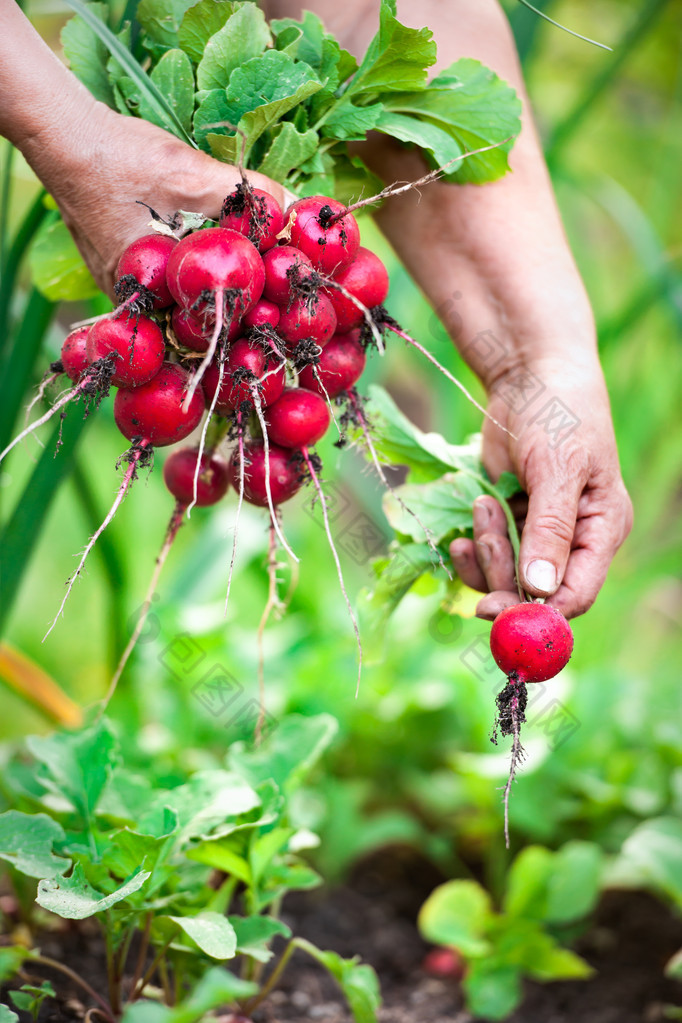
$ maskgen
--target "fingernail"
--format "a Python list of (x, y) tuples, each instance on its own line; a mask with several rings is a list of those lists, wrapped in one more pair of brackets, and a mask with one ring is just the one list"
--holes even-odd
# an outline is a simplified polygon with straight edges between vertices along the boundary
[(461, 561), (467, 560), (468, 548), (468, 541), (461, 542), (456, 540), (452, 542), (450, 549), (451, 557), (456, 560)]
[(478, 531), (485, 529), (489, 522), (490, 518), (490, 509), (486, 503), (483, 503), (477, 500), (473, 505), (473, 512), (474, 528)]
[(554, 593), (557, 587), (557, 574), (555, 566), (548, 561), (540, 559), (534, 559), (528, 564), (525, 574), (528, 584), (535, 589), (544, 593), (550, 594)]

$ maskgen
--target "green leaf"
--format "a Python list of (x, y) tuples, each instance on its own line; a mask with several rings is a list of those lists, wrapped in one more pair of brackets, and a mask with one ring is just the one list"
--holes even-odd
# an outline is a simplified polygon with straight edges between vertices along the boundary
[(321, 950), (305, 939), (296, 939), (296, 945), (322, 964), (339, 983), (347, 999), (356, 1023), (376, 1023), (376, 1013), (381, 1004), (381, 999), (378, 978), (373, 968), (366, 964), (360, 964), (357, 957), (350, 959), (344, 959), (335, 952)]
[(67, 919), (84, 919), (109, 909), (139, 890), (152, 874), (139, 868), (124, 883), (112, 892), (106, 895), (93, 888), (86, 879), (81, 865), (77, 864), (68, 879), (62, 877), (39, 881), (36, 902), (45, 909)]
[(682, 909), (682, 821), (672, 817), (659, 817), (645, 822), (636, 828), (623, 844), (621, 856), (635, 866), (643, 878), (652, 883), (674, 900), (677, 905)]
[[(72, 72), (89, 90), (95, 98), (111, 107), (114, 107), (114, 98), (106, 67), (108, 55), (107, 47), (82, 17), (74, 17), (65, 24), (61, 33), (61, 41), (66, 59)], [(93, 15), (106, 22), (108, 11), (108, 5), (104, 3), (90, 3), (88, 6)]]
[(236, 121), (231, 120), (233, 112), (228, 102), (225, 89), (212, 89), (202, 94), (194, 115), (193, 123), (195, 137), (200, 147), (207, 151), (211, 151), (210, 141), (207, 137), (210, 131), (213, 137), (220, 139), (234, 147), (234, 153), (238, 154), (241, 143), (241, 137), (226, 134), (230, 131), (229, 124), (236, 125)]
[(436, 45), (431, 31), (427, 28), (417, 30), (402, 25), (394, 16), (395, 12), (390, 4), (384, 1), (380, 7), (380, 29), (370, 44), (362, 63), (347, 90), (355, 96), (378, 92), (417, 89), (423, 86), (426, 80), (426, 68), (434, 64), (436, 60)]
[(336, 720), (327, 714), (320, 714), (313, 717), (292, 714), (282, 719), (277, 728), (273, 730), (257, 748), (249, 748), (245, 742), (233, 743), (228, 755), (228, 764), (254, 786), (271, 779), (281, 791), (289, 793), (296, 789), (332, 742), (338, 727)]
[(138, 829), (144, 833), (148, 832), (158, 834), (159, 825), (165, 818), (166, 809), (171, 808), (177, 816), (180, 835), (187, 840), (190, 836), (208, 835), (215, 828), (259, 806), (260, 799), (257, 793), (236, 773), (220, 770), (197, 771), (187, 783), (170, 790), (160, 792), (155, 795), (148, 810), (139, 820)]
[(419, 913), (418, 924), (421, 934), (429, 941), (435, 944), (452, 946), (466, 956), (483, 956), (490, 950), (490, 943), (483, 938), (492, 914), (489, 894), (475, 882), (467, 880), (454, 880), (441, 885), (434, 890), (423, 905)]
[(0, 984), (13, 978), (17, 973), (22, 964), (28, 957), (29, 953), (25, 947), (21, 946), (8, 946), (4, 947), (0, 947)]
[(144, 31), (154, 43), (166, 48), (176, 48), (180, 45), (179, 40), (179, 29), (187, 10), (191, 7), (195, 0), (141, 0), (137, 6), (135, 16)]
[(585, 917), (594, 907), (599, 896), (603, 861), (603, 855), (599, 845), (585, 841), (574, 841), (565, 844), (554, 854), (548, 880), (545, 919), (552, 924), (562, 924)]
[(134, 1003), (130, 1003), (126, 1006), (121, 1019), (121, 1023), (170, 1023), (171, 1014), (173, 1010), (157, 1002), (147, 1001), (137, 1001)]
[(86, 822), (91, 817), (101, 793), (118, 758), (118, 744), (107, 721), (103, 718), (98, 724), (78, 732), (60, 732), (46, 737), (34, 736), (27, 737), (27, 747), (43, 767), (38, 778), (44, 786), (57, 795), (67, 800)]
[(39, 986), (31, 984), (23, 984), (20, 990), (10, 992), (11, 998), (16, 1007), (22, 1011), (28, 1012), (32, 1015), (34, 1020), (36, 1020), (41, 1006), (44, 1000), (48, 997), (57, 998), (56, 993), (52, 985), (49, 981), (45, 981)]
[(237, 5), (231, 0), (200, 0), (192, 5), (185, 13), (178, 33), (178, 45), (197, 65), (202, 58), (209, 39), (223, 28), (229, 17), (235, 12)]
[(321, 130), (321, 134), (326, 137), (347, 141), (356, 140), (364, 140), (368, 132), (374, 129), (378, 125), (384, 109), (381, 103), (374, 103), (368, 106), (356, 106), (349, 97), (334, 105), (333, 109), (329, 116), (325, 117)]
[(516, 1007), (520, 1002), (522, 993), (519, 971), (512, 967), (497, 964), (494, 960), (482, 959), (470, 963), (463, 984), (468, 1009), (475, 1015), (488, 1020), (504, 1020)]
[(504, 906), (505, 914), (514, 917), (524, 917), (534, 919), (544, 919), (547, 899), (547, 884), (552, 868), (554, 856), (551, 851), (540, 846), (528, 846), (517, 855), (509, 871)]
[(284, 121), (273, 131), (273, 141), (257, 170), (276, 181), (283, 182), (291, 170), (298, 167), (316, 151), (319, 141), (318, 133), (311, 129), (300, 133), (292, 122)]
[(548, 935), (543, 935), (544, 942), (534, 947), (530, 959), (524, 964), (527, 972), (532, 978), (543, 982), (559, 980), (574, 980), (587, 979), (593, 976), (596, 971), (580, 956), (568, 949), (559, 947)]
[(52, 301), (73, 301), (82, 300), (99, 294), (99, 290), (63, 221), (59, 219), (42, 225), (35, 238), (29, 253), (29, 264), (33, 283), (44, 296)]
[(207, 41), (204, 52), (197, 69), (197, 83), (199, 89), (206, 90), (226, 87), (234, 70), (243, 67), (247, 62), (261, 54), (271, 41), (270, 35), (263, 12), (253, 3), (245, 3), (232, 14), (222, 28)]
[(281, 921), (269, 916), (259, 915), (254, 915), (246, 917), (229, 916), (228, 920), (234, 929), (237, 939), (237, 954), (245, 955), (256, 961), (264, 963), (271, 959), (273, 954), (268, 947), (272, 939), (278, 935), (288, 938), (292, 935), (290, 928)]
[(11, 1010), (6, 1004), (0, 1004), (0, 1023), (18, 1023), (19, 1018), (17, 1014)]
[(102, 864), (116, 876), (128, 876), (140, 865), (154, 873), (158, 865), (168, 850), (177, 828), (177, 816), (171, 812), (169, 821), (167, 834), (159, 837), (141, 834), (126, 828), (112, 835), (102, 858)]
[(436, 124), (389, 110), (383, 109), (375, 126), (378, 131), (391, 136), (403, 142), (412, 143), (429, 152), (437, 165), (441, 166), (461, 155), (462, 149), (449, 133)]
[(209, 911), (205, 911), (193, 916), (169, 916), (204, 953), (213, 958), (222, 960), (234, 958), (237, 948), (237, 936), (233, 927), (226, 917), (221, 914)]
[[(219, 967), (213, 967), (205, 973), (189, 996), (169, 1014), (168, 1023), (193, 1023), (212, 1009), (254, 996), (258, 991), (258, 986), (252, 982), (246, 981)], [(143, 1023), (143, 1021), (135, 1021), (135, 1023)]]
[[(394, 493), (388, 491), (383, 495), (382, 503), (387, 519), (396, 532), (409, 536), (417, 542), (424, 540), (424, 530), (414, 517), (418, 516), (422, 524), (431, 531), (434, 542), (438, 543), (455, 530), (462, 531), (473, 528), (473, 501), (487, 492), (472, 476), (460, 472), (446, 474), (437, 480), (422, 484), (408, 484), (398, 487)], [(400, 496), (404, 504), (400, 504), (396, 495)], [(405, 506), (415, 514), (410, 515)]]
[(65, 834), (60, 824), (44, 814), (26, 814), (12, 809), (0, 815), (0, 858), (11, 864), (15, 869), (30, 877), (39, 878), (51, 877), (57, 873), (63, 873), (70, 865), (70, 861), (54, 854), (52, 850), (55, 843), (64, 843)]
[[(338, 154), (333, 151), (333, 162), (334, 184), (331, 192), (337, 200), (350, 204), (363, 195), (375, 195), (384, 187), (384, 183), (372, 172), (357, 154), (347, 155), (342, 152)], [(319, 194), (328, 194), (323, 191)]]
[[(151, 79), (161, 92), (166, 96), (180, 123), (187, 133), (191, 131), (194, 102), (194, 80), (191, 62), (188, 56), (179, 49), (171, 49), (164, 54), (151, 73)], [(141, 109), (142, 116), (147, 117), (146, 110), (149, 104), (145, 104)]]
[[(122, 43), (82, 0), (65, 0), (68, 5), (87, 22), (112, 55), (137, 85), (147, 101), (154, 107), (159, 118), (167, 117), (170, 130), (188, 144), (194, 146), (195, 144), (180, 123), (163, 95), (147, 75), (128, 49)], [(165, 4), (166, 0), (150, 0), (151, 4)]]
[(387, 110), (405, 115), (411, 115), (431, 122), (450, 135), (464, 152), (509, 140), (496, 148), (463, 161), (459, 167), (449, 171), (447, 177), (462, 182), (480, 183), (501, 177), (508, 169), (507, 155), (520, 128), (521, 103), (513, 89), (477, 60), (463, 59), (456, 62), (431, 81), (426, 89), (382, 98)]

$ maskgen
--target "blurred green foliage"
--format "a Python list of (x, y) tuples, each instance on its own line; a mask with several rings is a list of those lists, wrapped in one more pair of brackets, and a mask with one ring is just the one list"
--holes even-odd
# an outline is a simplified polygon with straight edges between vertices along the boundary
[[(682, 280), (680, 276), (682, 60), (675, 3), (600, 0), (588, 6), (562, 0), (544, 6), (559, 21), (615, 47), (612, 56), (579, 41), (509, 3), (541, 132), (550, 146), (551, 169), (567, 232), (594, 306), (625, 479), (635, 504), (635, 526), (594, 608), (575, 624), (575, 655), (560, 681), (539, 689), (526, 737), (529, 756), (513, 793), (512, 846), (532, 842), (554, 847), (575, 839), (597, 842), (611, 858), (648, 819), (682, 816), (681, 688), (682, 540), (680, 505)], [(388, 627), (386, 660), (366, 668), (359, 697), (355, 698), (355, 645), (319, 515), (306, 492), (285, 509), (286, 534), (301, 559), (300, 576), (286, 615), (264, 634), (268, 713), (332, 713), (341, 725), (334, 744), (306, 797), (305, 813), (323, 838), (316, 863), (327, 877), (337, 876), (364, 851), (384, 842), (416, 842), (449, 873), (467, 876), (469, 863), (482, 861), (491, 891), (500, 897), (509, 856), (503, 850), (500, 784), (507, 770), (507, 752), (488, 743), (500, 675), (486, 656), (488, 626), (472, 618), (471, 600), (443, 609), (443, 591), (425, 586), (407, 598)], [(224, 590), (230, 554), (234, 499), (214, 511), (196, 510), (181, 531), (138, 650), (112, 705), (131, 764), (152, 754), (171, 776), (179, 764), (194, 768), (245, 731), (257, 692), (256, 627), (267, 598), (265, 517), (250, 508), (244, 514), (228, 620), (223, 619)], [(67, 606), (65, 618), (43, 647), (40, 642), (78, 553), (118, 486), (112, 467), (121, 449), (109, 407), (103, 407), (80, 441), (76, 472), (61, 487), (36, 544), (5, 637), (41, 664), (77, 700), (87, 704), (104, 694), (119, 637), (132, 628), (172, 506), (157, 470), (130, 494)], [(380, 509), (381, 488), (355, 452), (339, 453), (328, 442), (320, 452), (338, 500), (334, 528), (352, 597), (371, 578), (366, 544), (379, 546), (389, 531)], [(479, 417), (417, 354), (397, 346), (369, 366), (368, 381), (381, 381), (414, 419), (458, 442), (479, 426)], [(391, 266), (389, 309), (479, 396), (482, 390), (368, 219), (362, 221), (363, 237)], [(6, 523), (41, 450), (32, 439), (10, 459), (0, 492), (2, 521)], [(242, 689), (237, 714), (201, 705), (201, 679), (212, 670), (229, 674)], [(0, 735), (10, 741), (46, 727), (36, 714), (4, 692)], [(68, 323), (81, 317), (82, 308), (62, 307), (33, 370), (32, 388), (56, 354)], [(6, 249), (37, 188), (17, 157)], [(24, 294), (11, 309), (16, 330), (21, 320)], [(628, 50), (618, 61), (620, 40)]]

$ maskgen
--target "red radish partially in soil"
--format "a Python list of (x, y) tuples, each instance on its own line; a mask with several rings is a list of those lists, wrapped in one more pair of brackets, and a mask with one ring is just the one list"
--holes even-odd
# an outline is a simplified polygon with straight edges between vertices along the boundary
[(287, 223), (289, 227), (291, 244), (306, 254), (315, 268), (324, 274), (332, 275), (350, 264), (358, 252), (360, 237), (357, 222), (341, 202), (322, 196), (315, 196), (298, 200), (289, 209)]
[(520, 742), (520, 728), (525, 719), (527, 700), (527, 684), (545, 681), (556, 676), (569, 661), (573, 648), (573, 636), (569, 624), (561, 612), (549, 605), (533, 601), (527, 601), (504, 609), (494, 620), (490, 638), (491, 651), (496, 662), (508, 677), (507, 684), (496, 698), (498, 714), (492, 739), (496, 743), (498, 729), (502, 736), (513, 735), (513, 740), (509, 776), (504, 792), (505, 826), (505, 842), (509, 849), (509, 798), (516, 771), (523, 757), (523, 749)]
[(223, 202), (219, 226), (234, 230), (248, 238), (262, 254), (277, 244), (277, 236), (284, 226), (284, 214), (279, 204), (271, 194), (251, 186), (241, 181)]
[(170, 445), (187, 437), (199, 424), (205, 409), (203, 395), (200, 391), (192, 395), (188, 410), (184, 410), (183, 403), (190, 384), (190, 375), (180, 366), (166, 362), (150, 382), (133, 390), (119, 389), (114, 400), (114, 417), (119, 430), (127, 439), (144, 438), (154, 447)]
[(86, 349), (90, 364), (113, 353), (116, 359), (112, 382), (116, 387), (135, 388), (149, 382), (160, 370), (165, 358), (165, 344), (162, 332), (156, 321), (144, 316), (125, 313), (120, 316), (100, 320), (92, 325), (87, 336)]
[(162, 309), (171, 305), (173, 301), (166, 279), (166, 274), (169, 257), (177, 242), (175, 238), (157, 233), (152, 233), (137, 239), (129, 245), (120, 258), (115, 273), (114, 291), (119, 302), (141, 309)]

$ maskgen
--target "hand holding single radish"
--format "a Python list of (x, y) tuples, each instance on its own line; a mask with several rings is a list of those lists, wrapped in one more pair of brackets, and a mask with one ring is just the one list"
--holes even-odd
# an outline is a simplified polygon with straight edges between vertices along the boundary
[[(599, 364), (569, 366), (565, 361), (546, 359), (535, 363), (531, 372), (547, 387), (545, 393), (560, 400), (578, 422), (576, 429), (557, 445), (547, 423), (532, 422), (533, 414), (514, 415), (502, 399), (504, 380), (493, 389), (488, 408), (516, 434), (516, 440), (485, 422), (484, 427), (484, 462), (494, 479), (506, 470), (515, 472), (528, 495), (520, 544), (520, 585), (532, 596), (545, 597), (568, 618), (584, 613), (596, 599), (613, 556), (631, 529), (632, 515), (631, 504), (621, 479), (609, 408)], [(458, 539), (450, 547), (455, 569), (468, 586), (488, 593), (478, 604), (477, 615), (493, 620), (503, 608), (519, 602), (512, 550), (502, 509), (492, 497), (481, 497), (474, 504), (474, 540)]]

